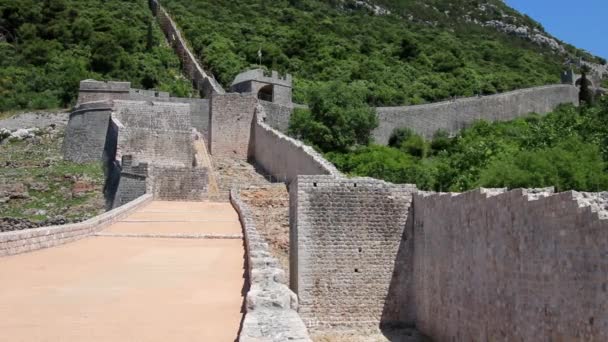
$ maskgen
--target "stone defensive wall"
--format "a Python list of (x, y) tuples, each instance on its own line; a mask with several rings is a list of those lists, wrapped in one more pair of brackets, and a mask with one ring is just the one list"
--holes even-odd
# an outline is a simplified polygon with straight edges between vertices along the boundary
[[(189, 104), (192, 127), (196, 128), (207, 139), (209, 120), (209, 100), (201, 98), (185, 98), (171, 97), (169, 93), (152, 90), (132, 89), (130, 82), (99, 81), (93, 80), (85, 80), (80, 82), (79, 95), (75, 111), (78, 111), (81, 107), (88, 108), (82, 105), (91, 102), (118, 100), (145, 101), (176, 103), (184, 103)], [(100, 130), (105, 129), (100, 127)]]
[(247, 259), (247, 271), (250, 284), (246, 299), (245, 315), (239, 337), (239, 342), (273, 341), (292, 341), (307, 342), (311, 341), (308, 335), (306, 327), (298, 314), (298, 297), (286, 286), (286, 274), (281, 268), (277, 259), (273, 257), (263, 236), (259, 234), (255, 226), (255, 220), (248, 207), (240, 198), (238, 191), (233, 189), (230, 194), (231, 202), (238, 214), (244, 231), (244, 235)]
[(156, 16), (161, 28), (165, 35), (169, 43), (174, 49), (181, 61), (183, 71), (192, 82), (195, 88), (198, 89), (203, 97), (208, 97), (214, 93), (222, 94), (226, 92), (215, 79), (212, 74), (205, 71), (190, 50), (186, 42), (177, 26), (165, 9), (161, 5), (159, 0), (149, 0), (150, 7), (154, 15)]
[(261, 101), (251, 94), (227, 93), (229, 94), (214, 94), (211, 99), (209, 142), (209, 150), (212, 156), (232, 157), (245, 160), (252, 160), (270, 179), (289, 183), (299, 175), (306, 174), (319, 174), (341, 176), (340, 172), (311, 147), (285, 135), (267, 124), (268, 117), (266, 114), (267, 102)]
[(98, 101), (79, 105), (70, 113), (70, 117), (66, 129), (62, 148), (65, 160), (81, 163), (93, 162), (102, 160), (103, 153), (106, 142), (106, 136), (108, 129), (108, 125), (112, 111), (113, 103), (110, 101)]
[(130, 82), (102, 82), (94, 80), (84, 80), (80, 82), (79, 89), (79, 93), (77, 102), (77, 106), (81, 104), (92, 102), (114, 100), (127, 100), (131, 99), (131, 86)]
[[(89, 99), (111, 99), (102, 101), (82, 103), (71, 113), (64, 140), (63, 150), (65, 159), (76, 162), (103, 162), (106, 178), (105, 194), (108, 208), (116, 208), (146, 193), (153, 194), (156, 199), (167, 200), (201, 200), (207, 198), (209, 174), (208, 168), (196, 165), (194, 146), (194, 129), (198, 130), (197, 126), (203, 129), (203, 137), (208, 132), (208, 100), (171, 98), (168, 94), (144, 90), (131, 89), (129, 83), (101, 82), (88, 80), (81, 82), (81, 88), (91, 90), (80, 94), (86, 94)], [(105, 93), (106, 89), (122, 88), (121, 93)], [(120, 166), (124, 156), (129, 156), (127, 165)], [(123, 95), (129, 99), (122, 100)]]
[(118, 141), (118, 147), (122, 155), (135, 155), (138, 162), (145, 162), (159, 166), (177, 166), (186, 167), (192, 165), (194, 153), (192, 142), (192, 136), (189, 105), (172, 103), (158, 102), (126, 101), (114, 101), (112, 119), (119, 126)]
[(293, 105), (287, 105), (265, 101), (260, 100), (259, 103), (263, 108), (266, 114), (266, 118), (265, 123), (275, 129), (283, 133), (287, 134), (289, 126), (290, 119), (295, 107)]
[(571, 85), (551, 85), (525, 89), (488, 96), (467, 98), (422, 105), (399, 107), (377, 107), (379, 125), (373, 132), (373, 137), (377, 143), (386, 145), (395, 128), (407, 127), (426, 138), (431, 138), (439, 130), (444, 130), (450, 133), (454, 134), (478, 120), (485, 120), (493, 122), (511, 120), (531, 113), (546, 114), (556, 109), (560, 104), (573, 104), (578, 105), (578, 88)]
[(196, 166), (189, 104), (180, 103), (129, 101), (114, 101), (111, 127), (116, 127), (117, 131), (107, 137), (116, 136), (116, 145), (113, 151), (107, 151), (110, 160), (122, 160), (121, 178), (114, 196), (113, 207), (120, 206), (144, 192), (153, 194), (155, 199), (164, 200), (202, 200), (207, 198), (209, 171), (206, 167)]
[[(437, 341), (527, 341), (540, 340), (563, 341), (608, 341), (608, 317), (605, 312), (608, 305), (608, 260), (606, 256), (608, 241), (608, 211), (594, 211), (593, 208), (607, 208), (608, 194), (590, 194), (571, 192), (541, 196), (527, 194), (525, 190), (516, 190), (494, 195), (478, 190), (458, 195), (452, 194), (414, 194), (414, 303), (406, 302), (400, 304), (415, 307), (417, 328)], [(402, 287), (401, 292), (406, 294), (407, 288)]]
[(153, 190), (147, 188), (150, 182), (147, 182), (150, 166), (146, 163), (138, 163), (133, 160), (133, 155), (122, 156), (122, 162), (120, 166), (120, 169), (116, 170), (116, 180), (111, 187), (111, 183), (106, 181), (106, 188), (111, 188), (110, 193), (106, 194), (107, 200), (111, 202), (108, 206), (110, 207), (117, 208), (122, 206), (147, 193), (152, 194)]
[(101, 230), (105, 227), (127, 216), (135, 210), (147, 204), (152, 201), (152, 195), (144, 195), (126, 205), (116, 209), (112, 210), (83, 222), (60, 226), (44, 227), (19, 231), (0, 233), (0, 257), (18, 254), (56, 246), (78, 240), (89, 236)]
[(172, 201), (202, 201), (208, 199), (209, 183), (209, 169), (205, 167), (193, 168), (170, 166), (162, 166), (150, 165), (145, 162), (141, 162), (133, 161), (132, 156), (123, 156), (118, 185), (111, 196), (112, 200), (111, 207), (117, 208), (128, 203), (145, 194), (151, 194), (155, 200)]
[[(331, 176), (300, 176), (290, 187), (290, 286), (298, 295), (300, 302), (300, 314), (308, 327), (320, 330), (336, 328), (349, 328), (354, 329), (377, 327), (381, 321), (395, 320), (395, 313), (385, 306), (396, 300), (390, 296), (391, 284), (396, 269), (404, 273), (406, 284), (411, 281), (412, 238), (411, 213), (412, 197), (417, 188), (411, 185), (396, 185), (369, 178), (338, 178)], [(409, 292), (403, 291), (395, 296), (406, 296)], [(405, 316), (413, 322), (413, 314)], [(397, 262), (401, 267), (394, 267)]]
[(251, 156), (257, 166), (262, 169), (265, 174), (271, 176), (272, 179), (284, 182), (289, 184), (300, 175), (331, 175), (337, 177), (343, 176), (337, 169), (320, 154), (311, 147), (306, 145), (299, 141), (289, 137), (271, 127), (265, 123), (266, 115), (264, 105), (258, 105), (256, 109), (256, 113), (253, 124), (253, 133), (250, 144), (253, 145)]
[[(70, 115), (63, 146), (64, 155), (67, 160), (78, 162), (92, 162), (100, 160), (102, 156), (111, 113), (115, 105), (114, 101), (165, 102), (164, 108), (171, 108), (174, 102), (176, 108), (181, 108), (184, 104), (188, 105), (189, 121), (188, 131), (193, 126), (206, 137), (208, 132), (209, 112), (209, 101), (205, 99), (187, 98), (174, 98), (165, 93), (147, 90), (132, 89), (129, 82), (102, 82), (91, 80), (81, 81), (78, 104)], [(106, 89), (119, 89), (121, 90), (107, 92)]]
[(131, 100), (148, 101), (153, 100), (157, 101), (168, 100), (170, 97), (168, 93), (151, 90), (133, 89), (130, 82), (106, 81), (99, 81), (91, 79), (80, 81), (78, 98), (76, 107), (82, 104), (93, 102), (117, 100)]
[(207, 199), (209, 183), (209, 170), (206, 168), (190, 168), (170, 166), (153, 166), (148, 176), (152, 181), (152, 193), (156, 199), (167, 201), (202, 201)]
[(416, 326), (419, 331), (436, 341), (538, 340), (539, 336), (558, 341), (602, 341), (607, 339), (608, 320), (604, 310), (608, 304), (606, 248), (608, 244), (608, 193), (537, 193), (533, 190), (494, 191), (482, 189), (462, 194), (440, 194), (420, 192), (413, 186), (391, 184), (372, 179), (340, 178), (329, 176), (300, 176), (290, 185), (290, 283), (300, 302), (300, 314), (306, 325), (314, 330), (393, 326)]
[(239, 159), (247, 160), (250, 155), (250, 140), (254, 116), (258, 99), (250, 94), (228, 93), (226, 94), (213, 94), (210, 103), (210, 113), (208, 143), (208, 148), (212, 156), (233, 157)]

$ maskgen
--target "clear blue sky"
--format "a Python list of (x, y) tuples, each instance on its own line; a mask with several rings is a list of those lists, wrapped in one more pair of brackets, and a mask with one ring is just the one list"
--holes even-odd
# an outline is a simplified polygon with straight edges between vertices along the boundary
[(528, 15), (542, 24), (545, 30), (557, 38), (601, 57), (608, 58), (608, 0), (580, 0), (576, 1), (556, 0), (505, 0), (509, 6)]

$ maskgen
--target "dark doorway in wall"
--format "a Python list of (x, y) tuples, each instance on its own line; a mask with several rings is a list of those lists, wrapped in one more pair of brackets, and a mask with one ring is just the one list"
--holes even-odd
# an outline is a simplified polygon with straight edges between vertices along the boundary
[(273, 85), (266, 85), (259, 90), (258, 95), (258, 99), (265, 101), (272, 102), (273, 100)]

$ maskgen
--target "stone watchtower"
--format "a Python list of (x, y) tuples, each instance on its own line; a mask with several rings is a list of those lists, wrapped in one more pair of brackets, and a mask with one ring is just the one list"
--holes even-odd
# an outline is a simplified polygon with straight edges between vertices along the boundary
[(292, 101), (292, 76), (288, 74), (282, 78), (277, 71), (272, 71), (269, 76), (263, 69), (254, 69), (242, 73), (236, 76), (231, 86), (231, 92), (248, 93), (255, 94), (258, 99), (284, 105), (291, 105)]

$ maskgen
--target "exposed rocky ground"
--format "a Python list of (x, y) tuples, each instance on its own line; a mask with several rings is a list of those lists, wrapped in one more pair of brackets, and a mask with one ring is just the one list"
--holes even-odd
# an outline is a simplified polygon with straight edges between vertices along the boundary
[[(9, 231), (82, 221), (103, 212), (105, 206), (102, 191), (104, 177), (100, 164), (96, 163), (80, 165), (68, 162), (62, 160), (61, 147), (64, 129), (63, 120), (64, 116), (61, 112), (55, 119), (49, 114), (50, 125), (44, 128), (30, 127), (26, 128), (11, 126), (11, 130), (3, 127), (8, 121), (0, 119), (0, 231)], [(20, 117), (15, 117), (10, 122), (20, 122)], [(22, 123), (27, 124), (30, 115), (28, 114)]]
[(258, 170), (251, 164), (243, 160), (215, 156), (213, 160), (213, 166), (219, 189), (220, 199), (227, 200), (230, 189), (235, 188), (240, 189), (241, 198), (250, 208), (255, 218), (257, 230), (262, 234), (269, 244), (271, 252), (279, 261), (286, 274), (289, 274), (289, 196), (286, 185), (282, 183), (272, 183)]
[(212, 162), (216, 180), (219, 188), (219, 198), (216, 200), (228, 201), (229, 197), (229, 193), (232, 188), (242, 189), (257, 185), (265, 185), (272, 184), (260, 173), (258, 173), (254, 166), (246, 161), (227, 157), (214, 156)]
[(286, 274), (289, 274), (289, 196), (286, 185), (282, 183), (264, 185), (241, 190), (241, 198), (250, 208), (255, 220), (257, 230), (261, 233), (269, 244), (270, 250), (279, 261)]

